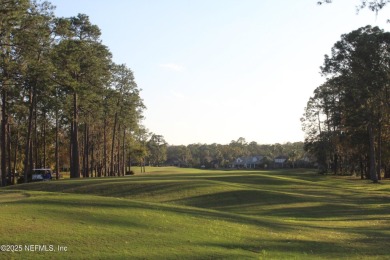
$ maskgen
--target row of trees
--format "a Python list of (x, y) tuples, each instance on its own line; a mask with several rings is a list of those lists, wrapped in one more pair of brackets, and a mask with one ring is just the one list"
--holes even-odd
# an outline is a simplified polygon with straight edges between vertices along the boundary
[(25, 0), (0, 0), (0, 73), (1, 119), (0, 137), (1, 167), (1, 185), (15, 182), (15, 172), (23, 173), (26, 182), (28, 172), (33, 168), (53, 166), (58, 174), (61, 166), (68, 165), (71, 177), (112, 176), (125, 174), (125, 166), (129, 158), (130, 150), (142, 146), (145, 131), (140, 124), (144, 107), (140, 94), (140, 90), (136, 84), (131, 70), (124, 65), (115, 64), (108, 48), (101, 43), (99, 27), (90, 23), (88, 16), (82, 14), (68, 18), (59, 18), (54, 16), (51, 3)]
[(236, 158), (244, 156), (255, 156), (260, 155), (268, 157), (271, 160), (276, 157), (281, 155), (289, 157), (289, 160), (293, 163), (303, 158), (305, 155), (303, 147), (303, 142), (289, 143), (283, 144), (263, 145), (253, 142), (247, 143), (243, 137), (232, 141), (228, 145), (214, 144), (191, 144), (186, 146), (182, 145), (178, 146), (168, 146), (167, 149), (166, 163), (187, 167), (199, 167), (204, 166), (208, 168), (221, 167), (228, 167)]
[(321, 72), (326, 78), (326, 82), (316, 89), (313, 96), (308, 101), (302, 121), (303, 127), (306, 133), (305, 148), (315, 154), (321, 167), (324, 172), (331, 170), (336, 174), (344, 172), (357, 173), (363, 178), (368, 178), (377, 183), (381, 176), (390, 177), (390, 75), (390, 34), (376, 27), (367, 26), (341, 36), (341, 40), (334, 45), (330, 56), (325, 56), (324, 64), (321, 68)]
[(133, 140), (130, 150), (131, 156), (129, 162), (129, 166), (134, 165), (142, 166), (140, 171), (144, 171), (144, 165), (156, 166), (173, 165), (183, 167), (199, 167), (204, 166), (208, 168), (213, 168), (217, 167), (226, 168), (238, 157), (253, 156), (261, 155), (267, 157), (271, 164), (273, 159), (278, 156), (283, 156), (288, 157), (291, 164), (295, 166), (298, 161), (305, 159), (314, 162), (314, 158), (304, 151), (304, 143), (300, 142), (280, 144), (264, 145), (253, 142), (249, 143), (242, 137), (225, 145), (213, 143), (214, 144), (205, 144), (175, 145), (170, 145), (165, 141), (164, 136), (145, 132), (142, 139), (139, 141)]

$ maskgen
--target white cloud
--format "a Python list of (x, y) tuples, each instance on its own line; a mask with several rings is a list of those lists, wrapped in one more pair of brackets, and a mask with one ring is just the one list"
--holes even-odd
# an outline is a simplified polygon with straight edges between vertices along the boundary
[(162, 64), (159, 64), (160, 67), (168, 70), (175, 71), (179, 72), (184, 71), (185, 68), (181, 65), (173, 63), (166, 63)]

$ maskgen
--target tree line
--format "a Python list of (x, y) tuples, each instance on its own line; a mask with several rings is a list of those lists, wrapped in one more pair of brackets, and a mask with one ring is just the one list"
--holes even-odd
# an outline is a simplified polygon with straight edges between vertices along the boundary
[(58, 175), (60, 167), (67, 166), (71, 177), (113, 176), (124, 175), (126, 170), (126, 164), (129, 160), (130, 149), (136, 149), (146, 131), (140, 123), (145, 106), (140, 96), (140, 90), (135, 81), (133, 73), (125, 64), (114, 64), (110, 51), (100, 40), (101, 32), (97, 25), (91, 23), (88, 16), (83, 14), (68, 18), (56, 17), (53, 13), (54, 8), (50, 3), (25, 0), (0, 0), (0, 81), (1, 125), (0, 129), (1, 175), (1, 186), (16, 182), (16, 174), (23, 176), (25, 182), (31, 169), (53, 166)]
[(306, 134), (305, 143), (305, 149), (316, 155), (319, 164), (323, 173), (331, 171), (335, 174), (348, 172), (360, 174), (361, 178), (371, 179), (375, 183), (383, 177), (390, 178), (390, 96), (390, 34), (377, 27), (366, 26), (353, 31), (347, 34), (342, 35), (340, 40), (334, 44), (330, 55), (326, 55), (321, 72), (326, 79), (325, 83), (315, 89), (314, 93), (307, 103), (302, 121), (303, 128)]
[(253, 141), (248, 143), (242, 136), (236, 140), (232, 140), (229, 144), (216, 144), (218, 143), (208, 144), (170, 145), (163, 141), (158, 147), (152, 137), (148, 143), (148, 147), (153, 147), (145, 159), (148, 165), (158, 166), (163, 165), (173, 165), (181, 167), (229, 168), (236, 159), (240, 157), (255, 156), (263, 156), (265, 164), (272, 165), (275, 157), (282, 156), (288, 157), (292, 167), (297, 166), (309, 166), (309, 163), (302, 163), (304, 158), (309, 159), (313, 159), (303, 150), (304, 146), (303, 142), (299, 142), (280, 144), (259, 144)]

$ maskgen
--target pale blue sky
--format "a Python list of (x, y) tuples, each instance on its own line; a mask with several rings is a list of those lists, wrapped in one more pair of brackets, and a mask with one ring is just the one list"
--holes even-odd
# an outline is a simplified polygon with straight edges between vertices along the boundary
[(360, 0), (334, 0), (334, 4), (318, 6), (314, 0), (163, 0), (52, 0), (58, 16), (74, 16), (81, 12), (87, 14), (92, 22), (101, 28), (103, 43), (109, 47), (116, 63), (124, 63), (134, 71), (136, 82), (142, 90), (141, 95), (146, 105), (144, 125), (152, 132), (163, 135), (169, 144), (214, 143), (226, 144), (241, 137), (264, 144), (303, 141), (305, 136), (301, 129), (300, 119), (307, 101), (315, 88), (325, 80), (318, 74), (325, 55), (330, 53), (331, 48), (341, 35), (368, 24), (377, 25), (388, 31), (390, 25), (385, 22), (390, 16), (388, 7), (377, 15), (366, 10), (357, 15), (355, 6)]

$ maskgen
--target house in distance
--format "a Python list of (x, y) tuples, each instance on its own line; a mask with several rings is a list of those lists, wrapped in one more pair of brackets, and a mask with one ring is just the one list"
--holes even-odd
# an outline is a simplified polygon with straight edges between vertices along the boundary
[(253, 156), (239, 157), (235, 159), (231, 165), (232, 168), (242, 168), (251, 169), (266, 168), (268, 167), (266, 159), (268, 159), (266, 157), (259, 155), (257, 156)]

